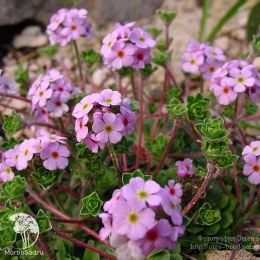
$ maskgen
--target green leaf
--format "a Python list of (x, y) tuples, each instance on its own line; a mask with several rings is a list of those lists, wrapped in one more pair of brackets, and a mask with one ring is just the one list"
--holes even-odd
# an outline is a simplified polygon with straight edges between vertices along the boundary
[(152, 28), (147, 28), (146, 31), (150, 34), (152, 38), (156, 38), (161, 34), (163, 30), (161, 29), (156, 28), (154, 27), (150, 27)]
[(195, 222), (196, 224), (205, 225), (209, 226), (214, 224), (219, 221), (220, 221), (221, 217), (220, 212), (219, 210), (215, 210), (211, 209), (211, 205), (207, 202), (205, 203), (204, 203), (200, 209)]
[(221, 194), (221, 196), (216, 200), (216, 204), (219, 209), (224, 209), (222, 208), (226, 207), (227, 204), (229, 200), (229, 197), (227, 195), (223, 194)]
[(82, 52), (82, 57), (83, 61), (89, 65), (90, 67), (94, 64), (98, 62), (101, 62), (102, 60), (102, 58), (100, 54), (96, 52), (92, 49), (86, 52)]
[(0, 201), (14, 200), (17, 201), (21, 200), (21, 198), (25, 190), (27, 184), (24, 178), (18, 175), (11, 180), (3, 183), (2, 186), (2, 192), (0, 192)]
[(152, 58), (152, 62), (163, 67), (166, 66), (167, 61), (170, 57), (171, 53), (170, 51), (167, 51), (163, 52), (156, 52), (154, 53), (154, 57)]
[(260, 56), (260, 35), (255, 36), (254, 34), (253, 36), (252, 45), (255, 57), (256, 57)]
[(204, 231), (204, 234), (207, 236), (211, 236), (216, 234), (220, 229), (220, 225), (218, 223), (207, 227)]
[(203, 230), (204, 228), (203, 226), (194, 224), (195, 223), (193, 223), (189, 224), (186, 228), (186, 230), (190, 232), (195, 234)]
[(170, 100), (174, 98), (179, 99), (180, 96), (182, 91), (181, 89), (171, 89), (170, 91), (165, 94), (165, 98), (168, 100)]
[(54, 44), (56, 45), (53, 45), (41, 48), (37, 50), (40, 55), (48, 57), (52, 57), (58, 50), (59, 49), (59, 45), (58, 44)]
[(226, 228), (231, 225), (233, 221), (233, 217), (231, 213), (227, 212), (225, 214), (225, 212), (221, 214), (221, 219), (220, 224), (222, 229)]
[(180, 102), (175, 98), (173, 98), (170, 102), (170, 104), (166, 106), (167, 112), (168, 110), (173, 117), (179, 117), (185, 114), (188, 110), (187, 106), (185, 105), (187, 104), (180, 104)]
[(43, 233), (50, 230), (51, 228), (52, 230), (52, 226), (48, 216), (42, 209), (40, 209), (37, 214), (36, 218), (34, 219), (37, 221), (39, 228), (39, 232), (42, 233)]
[(27, 95), (29, 84), (29, 80), (30, 80), (29, 76), (29, 72), (28, 68), (25, 68), (25, 70), (21, 64), (20, 63), (15, 71), (15, 83), (16, 81), (19, 85), (19, 94), (23, 96)]
[(21, 117), (20, 116), (16, 111), (13, 111), (11, 116), (8, 115), (4, 115), (4, 119), (3, 130), (8, 134), (6, 135), (11, 136), (23, 128), (24, 124)]
[(254, 114), (257, 113), (257, 112), (259, 109), (258, 105), (252, 103), (252, 101), (246, 100), (244, 104), (246, 115), (249, 116)]
[(247, 38), (249, 42), (253, 39), (253, 35), (254, 35), (258, 34), (259, 30), (260, 22), (259, 18), (260, 8), (260, 4), (259, 2), (252, 6), (248, 19), (248, 21), (246, 27), (247, 34)]
[[(82, 259), (100, 260), (100, 258), (99, 254), (91, 250), (86, 248)], [(90, 246), (95, 247), (95, 241), (91, 240), (89, 240), (88, 243)]]
[(235, 116), (235, 110), (233, 105), (228, 105), (226, 106), (225, 106), (223, 111), (222, 114), (226, 117), (233, 119)]
[(12, 227), (7, 227), (6, 229), (2, 230), (0, 230), (0, 250), (6, 249), (7, 248), (14, 244), (16, 240), (16, 233), (14, 232)]
[(177, 12), (175, 11), (166, 11), (161, 9), (157, 9), (159, 10), (156, 10), (156, 12), (160, 17), (162, 19), (166, 26), (169, 26), (176, 17), (177, 16)]
[(149, 180), (150, 180), (153, 178), (149, 175), (145, 175), (140, 171), (142, 170), (137, 169), (139, 170), (136, 170), (132, 173), (123, 173), (122, 177), (122, 181), (124, 185), (128, 184), (129, 183), (131, 178), (140, 177), (146, 181)]
[(210, 4), (211, 1), (209, 0), (204, 0), (203, 3), (203, 7), (202, 18), (201, 20), (199, 33), (198, 40), (199, 42), (203, 42), (203, 37), (206, 25), (208, 14), (208, 12)]
[(226, 13), (219, 21), (216, 26), (215, 26), (210, 34), (207, 39), (206, 42), (208, 41), (211, 42), (213, 41), (216, 35), (229, 19), (233, 17), (237, 12), (239, 8), (247, 2), (247, 0), (238, 0)]
[(149, 62), (148, 65), (147, 63), (143, 69), (139, 69), (140, 73), (141, 73), (142, 79), (146, 79), (153, 73), (157, 70), (157, 67), (153, 67)]
[[(166, 45), (165, 39), (162, 39), (162, 38), (158, 40), (156, 45), (156, 49), (162, 52), (167, 50)], [(174, 39), (170, 38), (169, 41), (168, 45), (170, 46), (173, 40)]]
[(80, 214), (82, 215), (86, 215), (89, 214), (93, 216), (97, 216), (98, 215), (103, 204), (103, 201), (101, 200), (96, 192), (94, 192), (87, 196), (82, 199), (82, 206)]
[(227, 205), (224, 209), (224, 212), (228, 212), (232, 213), (234, 210), (237, 204), (237, 200), (235, 196), (234, 195), (230, 195), (229, 197), (229, 201)]
[(170, 260), (170, 253), (168, 251), (164, 250), (162, 251), (156, 251), (151, 253), (147, 258), (147, 260)]
[(232, 155), (230, 151), (229, 151), (222, 155), (222, 159), (221, 157), (217, 162), (217, 166), (222, 169), (226, 169), (234, 165), (234, 163), (238, 160), (238, 156), (236, 155)]

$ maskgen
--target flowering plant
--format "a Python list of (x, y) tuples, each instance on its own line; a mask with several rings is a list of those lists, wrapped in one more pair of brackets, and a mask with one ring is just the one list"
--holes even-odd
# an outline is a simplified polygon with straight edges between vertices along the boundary
[[(62, 48), (71, 41), (78, 65), (68, 69), (60, 57), (52, 54), (60, 50), (49, 47), (43, 51), (50, 54), (45, 71), (39, 70), (31, 81), (27, 70), (18, 69), (16, 83), (0, 74), (0, 106), (6, 108), (0, 111), (1, 134), (0, 155), (0, 253), (18, 248), (24, 240), (22, 235), (13, 228), (12, 216), (16, 213), (25, 213), (34, 217), (39, 227), (39, 235), (34, 245), (29, 249), (41, 251), (45, 259), (60, 259), (163, 260), (193, 258), (204, 254), (208, 245), (230, 250), (230, 259), (234, 259), (237, 249), (244, 248), (257, 255), (259, 251), (259, 242), (255, 238), (259, 235), (260, 199), (260, 147), (259, 136), (249, 129), (260, 130), (257, 121), (259, 117), (258, 106), (260, 87), (260, 72), (251, 62), (260, 55), (260, 36), (254, 36), (251, 51), (246, 57), (233, 60), (212, 42), (219, 29), (242, 4), (238, 1), (220, 22), (204, 42), (203, 38), (208, 4), (205, 0), (199, 40), (189, 44), (178, 65), (185, 78), (182, 83), (175, 75), (171, 59), (174, 54), (170, 49), (169, 29), (177, 14), (175, 11), (156, 11), (164, 25), (165, 38), (156, 39), (162, 31), (157, 28), (141, 29), (136, 21), (124, 24), (116, 23), (112, 32), (104, 35), (99, 52), (92, 50), (80, 52), (76, 42), (80, 36), (93, 37), (93, 30), (85, 9), (61, 9), (51, 17), (47, 30), (51, 44), (57, 44)], [(150, 79), (159, 75), (164, 75), (159, 97), (150, 88)], [(94, 75), (104, 67), (100, 76), (109, 75), (99, 84), (94, 83)], [(35, 238), (32, 231), (27, 240)], [(15, 106), (18, 101), (22, 103), (21, 107)]]

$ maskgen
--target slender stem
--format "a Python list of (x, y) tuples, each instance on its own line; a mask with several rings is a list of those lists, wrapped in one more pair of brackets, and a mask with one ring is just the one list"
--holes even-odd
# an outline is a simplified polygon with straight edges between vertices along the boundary
[(80, 78), (82, 82), (83, 80), (82, 67), (81, 65), (79, 53), (77, 43), (74, 39), (73, 43), (73, 47), (74, 47), (77, 59), (79, 71), (80, 73)]
[(211, 1), (209, 0), (203, 0), (203, 9), (202, 18), (201, 20), (199, 33), (198, 40), (201, 42), (203, 42), (203, 36), (205, 31), (206, 23), (208, 15), (209, 6)]
[(132, 90), (134, 97), (135, 100), (139, 100), (137, 98), (136, 89), (134, 75), (134, 69), (132, 68), (130, 68), (130, 77)]
[(104, 257), (107, 259), (112, 260), (116, 260), (115, 258), (100, 250), (94, 247), (83, 242), (71, 237), (64, 234), (53, 228), (50, 231), (55, 234), (65, 239), (74, 243), (75, 244), (91, 250), (91, 251), (95, 252)]
[(116, 155), (112, 145), (110, 144), (108, 144), (108, 148), (110, 153), (113, 164), (114, 165), (117, 178), (119, 187), (122, 187), (123, 186), (121, 172), (120, 174), (119, 168), (117, 162)]
[(245, 209), (245, 213), (248, 213), (250, 209), (253, 204), (255, 196), (256, 190), (256, 188), (254, 188), (250, 190), (250, 195), (247, 205)]
[(80, 219), (80, 213), (82, 205), (82, 200), (84, 197), (86, 190), (87, 186), (87, 182), (86, 181), (82, 181), (81, 184), (82, 188), (81, 192), (80, 197), (78, 208), (78, 210), (76, 216), (77, 219)]
[(45, 241), (44, 240), (42, 235), (40, 234), (39, 233), (38, 240), (40, 241), (42, 248), (43, 249), (45, 253), (48, 257), (50, 260), (54, 260), (54, 258), (51, 253)]
[(246, 60), (248, 63), (252, 63), (253, 61), (256, 57), (253, 53), (250, 53), (246, 59)]
[(55, 200), (59, 206), (61, 210), (65, 213), (66, 211), (64, 208), (62, 203), (56, 193), (56, 191), (54, 187), (51, 187), (52, 194)]
[(61, 117), (58, 118), (58, 119), (60, 127), (62, 130), (65, 130), (65, 128)]
[[(26, 190), (30, 195), (36, 201), (46, 208), (46, 209), (50, 211), (58, 216), (59, 216), (65, 219), (71, 220), (71, 218), (65, 214), (56, 209), (54, 206), (47, 203), (40, 198), (38, 194), (37, 194), (32, 190), (30, 186), (28, 186), (27, 185)], [(99, 235), (94, 231), (81, 224), (75, 223), (76, 226), (90, 234), (90, 235), (94, 237), (103, 243), (107, 245), (107, 242), (102, 240), (101, 239)]]
[(0, 92), (0, 96), (7, 97), (20, 100), (26, 102), (27, 103), (31, 103), (31, 100), (28, 99), (20, 96), (18, 96), (11, 94), (4, 93)]
[(201, 157), (205, 155), (201, 152), (198, 152), (198, 153), (182, 154), (168, 154), (168, 157), (177, 158), (192, 158)]
[(228, 195), (228, 193), (222, 180), (219, 176), (216, 178), (219, 183), (223, 193), (226, 195)]
[(166, 159), (171, 147), (175, 137), (178, 129), (180, 127), (179, 120), (181, 119), (177, 118), (175, 119), (174, 128), (173, 126), (171, 137), (166, 147), (162, 157), (153, 174), (152, 173), (152, 178), (155, 179), (157, 175), (165, 160)]
[(97, 218), (98, 219), (92, 219), (76, 220), (69, 220), (61, 218), (58, 218), (50, 217), (50, 220), (53, 222), (71, 223), (79, 223), (77, 224), (86, 223), (96, 223), (101, 222), (101, 219)]
[(237, 235), (236, 233), (235, 241), (234, 243), (232, 252), (230, 257), (229, 260), (233, 260), (235, 257), (237, 250), (240, 239), (241, 238), (242, 230), (243, 229), (242, 226), (238, 229)]
[(209, 161), (207, 165), (207, 167), (208, 171), (206, 176), (200, 188), (196, 194), (186, 207), (182, 210), (182, 214), (185, 215), (189, 212), (190, 209), (194, 206), (205, 190), (208, 184), (211, 177), (215, 171), (216, 168), (213, 162)]

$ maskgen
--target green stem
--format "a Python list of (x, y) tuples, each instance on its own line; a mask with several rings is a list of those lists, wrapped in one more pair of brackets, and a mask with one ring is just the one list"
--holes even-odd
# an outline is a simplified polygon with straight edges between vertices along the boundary
[(83, 79), (82, 69), (81, 65), (79, 53), (77, 43), (74, 39), (73, 44), (75, 51), (77, 59), (79, 69), (80, 75), (81, 82)]
[(132, 90), (134, 97), (135, 100), (137, 100), (137, 97), (135, 83), (134, 76), (134, 72), (133, 68), (130, 68), (130, 78), (131, 82)]
[(209, 0), (204, 0), (203, 3), (203, 9), (202, 18), (201, 20), (199, 33), (198, 38), (199, 42), (203, 42), (203, 37), (205, 30), (206, 23), (208, 15), (208, 11), (209, 7), (211, 1)]
[(56, 191), (54, 187), (52, 187), (51, 190), (54, 198), (57, 203), (61, 209), (62, 212), (65, 213), (66, 213), (66, 211), (58, 196), (57, 195)]
[(120, 174), (119, 168), (117, 162), (117, 160), (115, 152), (112, 145), (110, 144), (108, 144), (108, 148), (111, 156), (112, 161), (114, 165), (117, 178), (119, 187), (122, 187), (123, 186), (121, 172)]

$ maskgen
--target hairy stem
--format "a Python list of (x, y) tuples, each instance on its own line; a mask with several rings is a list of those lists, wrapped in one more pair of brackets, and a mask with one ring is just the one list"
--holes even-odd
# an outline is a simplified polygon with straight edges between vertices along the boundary
[(81, 65), (79, 53), (77, 43), (74, 39), (73, 43), (73, 47), (74, 47), (77, 59), (79, 71), (80, 73), (80, 78), (82, 82), (83, 80), (82, 67)]

